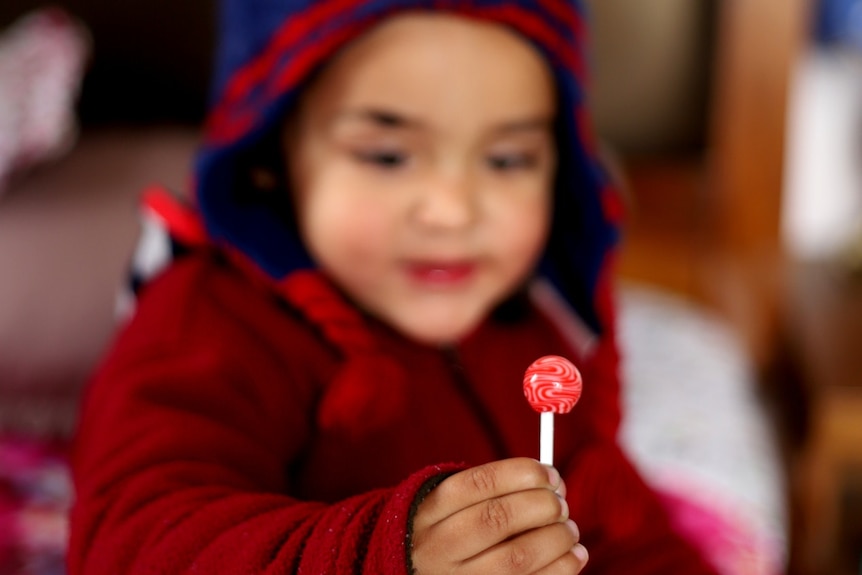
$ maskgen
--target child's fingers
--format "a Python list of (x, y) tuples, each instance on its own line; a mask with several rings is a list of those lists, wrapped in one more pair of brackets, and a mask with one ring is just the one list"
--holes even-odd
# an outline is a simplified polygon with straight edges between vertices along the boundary
[(573, 552), (577, 542), (577, 529), (572, 522), (564, 522), (538, 528), (501, 543), (464, 563), (463, 573), (491, 573), (507, 575), (524, 573), (548, 575), (562, 574), (573, 575), (581, 570), (585, 562)]
[(532, 574), (533, 575), (575, 575), (581, 572), (588, 562), (588, 553), (585, 547), (580, 544), (576, 545), (550, 564)]
[(414, 531), (420, 531), (443, 520), (449, 516), (483, 501), (496, 498), (506, 494), (532, 489), (558, 489), (562, 486), (559, 474), (556, 470), (529, 458), (515, 458), (490, 463), (472, 468), (456, 474), (448, 478), (435, 488), (423, 501), (414, 523)]
[[(504, 542), (503, 547), (492, 554), (492, 558), (482, 563), (507, 563), (507, 557), (511, 554), (511, 565), (531, 565), (540, 560), (550, 561), (575, 543), (575, 533), (566, 527), (568, 508), (564, 500), (547, 487), (516, 492), (482, 501), (449, 516), (419, 533), (414, 533), (414, 561), (418, 566), (428, 559), (444, 556), (454, 564), (465, 563), (482, 556)], [(546, 526), (559, 526), (558, 532), (566, 537), (566, 541), (552, 557), (536, 557), (537, 553), (529, 547), (537, 541), (534, 532)], [(498, 572), (493, 570), (477, 572)]]
[(581, 572), (588, 562), (588, 554), (586, 549), (582, 545), (578, 544), (565, 553), (552, 563), (537, 571), (531, 575), (575, 575)]

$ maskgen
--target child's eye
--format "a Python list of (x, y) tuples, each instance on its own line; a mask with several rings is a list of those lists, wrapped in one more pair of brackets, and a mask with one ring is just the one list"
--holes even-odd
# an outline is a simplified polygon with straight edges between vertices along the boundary
[(407, 163), (408, 158), (407, 154), (399, 151), (381, 150), (372, 150), (370, 151), (358, 151), (353, 154), (360, 162), (373, 165), (378, 167), (390, 169), (400, 167)]
[(501, 154), (488, 157), (487, 161), (490, 167), (496, 171), (507, 171), (521, 169), (529, 169), (536, 165), (536, 159), (533, 155), (527, 154)]

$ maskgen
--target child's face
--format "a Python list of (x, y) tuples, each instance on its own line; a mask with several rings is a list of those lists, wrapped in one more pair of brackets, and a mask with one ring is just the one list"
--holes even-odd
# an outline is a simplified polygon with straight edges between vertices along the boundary
[(319, 265), (359, 305), (407, 335), (425, 343), (448, 343), (463, 337), (527, 278), (537, 261), (548, 232), (556, 158), (552, 127), (555, 108), (553, 81), (541, 55), (525, 41), (503, 27), (444, 15), (410, 14), (390, 19), (352, 44), (335, 59), (305, 92), (297, 116), (285, 131), (288, 162), (303, 241)]

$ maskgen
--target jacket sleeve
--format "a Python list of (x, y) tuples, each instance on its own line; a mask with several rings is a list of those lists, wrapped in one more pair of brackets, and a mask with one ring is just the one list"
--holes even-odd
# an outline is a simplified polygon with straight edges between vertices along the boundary
[[(407, 574), (408, 519), (418, 492), (448, 470), (437, 465), (417, 472), (398, 485), (328, 504), (292, 498), (288, 467), (299, 455), (307, 435), (309, 412), (301, 387), (296, 387), (287, 398), (290, 379), (302, 374), (274, 373), (280, 363), (266, 357), (265, 346), (248, 345), (237, 350), (236, 335), (217, 323), (202, 326), (211, 345), (194, 344), (169, 332), (153, 335), (160, 322), (128, 328), (87, 389), (72, 460), (76, 497), (71, 516), (71, 535), (67, 562), (70, 575), (217, 573), (347, 573)], [(260, 381), (277, 381), (286, 385), (261, 385)], [(243, 363), (229, 359), (243, 356)]]
[(696, 549), (675, 531), (662, 504), (651, 489), (646, 485), (625, 455), (615, 444), (595, 446), (582, 452), (580, 457), (564, 472), (570, 507), (570, 515), (578, 524), (583, 534), (582, 541), (590, 553), (590, 561), (584, 575), (595, 573), (624, 573), (631, 575), (717, 575), (717, 571), (707, 563)]
[[(286, 495), (290, 488), (285, 477), (284, 447), (264, 437), (277, 431), (268, 427), (265, 411), (238, 386), (215, 385), (206, 358), (186, 358), (176, 363), (154, 359), (125, 371), (117, 367), (103, 372), (90, 392), (76, 446), (74, 467), (77, 494), (71, 520), (72, 529), (69, 559), (69, 574), (208, 573), (358, 573), (407, 574), (407, 519), (419, 490), (447, 469), (435, 466), (418, 472), (393, 488), (366, 493), (332, 504), (301, 501)], [(190, 381), (207, 382), (222, 392), (206, 394), (187, 389)]]

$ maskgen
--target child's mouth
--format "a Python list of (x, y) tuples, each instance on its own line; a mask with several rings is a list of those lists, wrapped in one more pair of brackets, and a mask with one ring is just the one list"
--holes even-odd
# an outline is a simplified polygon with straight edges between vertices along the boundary
[(464, 283), (473, 276), (477, 268), (476, 263), (467, 261), (461, 262), (426, 262), (408, 262), (406, 267), (408, 275), (414, 281), (430, 286), (445, 287), (455, 286)]

